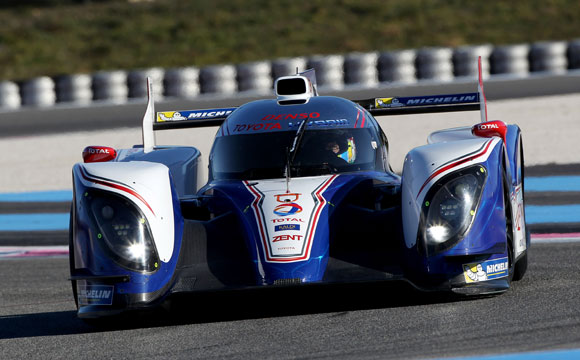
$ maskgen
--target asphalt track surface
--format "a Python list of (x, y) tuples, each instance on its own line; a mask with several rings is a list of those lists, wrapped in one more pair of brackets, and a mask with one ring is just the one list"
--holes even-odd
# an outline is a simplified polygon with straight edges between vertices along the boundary
[[(121, 358), (277, 358), (312, 358), (371, 359), (432, 358), (580, 348), (580, 309), (577, 304), (580, 293), (580, 266), (577, 259), (580, 243), (562, 243), (532, 244), (528, 274), (505, 294), (493, 297), (466, 299), (420, 293), (399, 284), (364, 284), (328, 287), (314, 286), (286, 289), (281, 288), (183, 297), (171, 308), (123, 317), (114, 322), (95, 327), (77, 319), (70, 286), (67, 257), (39, 257), (0, 260), (0, 349), (5, 358), (76, 358), (80, 359)], [(68, 113), (61, 124), (49, 119), (45, 110), (31, 110), (27, 113), (2, 114), (0, 137), (69, 130), (73, 121), (80, 130), (100, 129), (114, 123), (118, 126), (138, 126), (138, 123), (116, 122), (121, 115), (111, 107), (104, 105), (95, 111), (102, 122), (85, 118), (85, 112), (75, 113), (76, 109), (60, 109)], [(578, 92), (578, 81), (556, 80), (569, 88), (554, 93)], [(142, 111), (143, 103), (125, 106), (136, 113)], [(530, 86), (531, 92), (519, 96), (538, 96)], [(498, 90), (487, 92), (497, 94), (503, 85), (497, 81)], [(547, 80), (538, 78), (543, 87)]]
[(120, 318), (117, 322), (96, 327), (76, 318), (68, 277), (68, 261), (67, 257), (8, 260), (0, 261), (0, 273), (5, 274), (0, 291), (0, 346), (4, 358), (74, 358), (78, 359), (115, 358), (149, 359), (154, 358), (272, 358), (281, 359), (314, 358), (369, 359), (432, 358), (560, 349), (580, 348), (580, 309), (577, 304), (580, 293), (580, 268), (576, 255), (580, 250), (580, 243), (554, 243), (550, 244), (532, 244), (528, 272), (523, 280), (514, 283), (509, 291), (499, 296), (465, 300), (419, 293), (397, 284), (371, 284), (329, 287), (313, 287), (214, 294), (181, 299), (170, 309)]

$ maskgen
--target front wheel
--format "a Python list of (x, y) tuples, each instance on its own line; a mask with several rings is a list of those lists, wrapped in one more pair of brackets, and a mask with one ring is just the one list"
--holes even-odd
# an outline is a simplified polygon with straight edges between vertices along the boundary
[[(526, 272), (528, 265), (528, 256), (529, 246), (525, 251), (523, 256), (517, 261), (514, 267), (513, 277), (512, 280), (516, 281), (521, 280), (524, 276)], [(529, 239), (530, 235), (529, 229), (526, 228), (526, 241), (528, 245), (530, 243)]]

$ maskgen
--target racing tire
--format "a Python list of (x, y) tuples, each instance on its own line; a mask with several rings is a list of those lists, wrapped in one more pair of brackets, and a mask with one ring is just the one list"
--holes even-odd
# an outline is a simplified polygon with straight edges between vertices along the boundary
[[(527, 248), (525, 252), (521, 258), (517, 261), (514, 267), (513, 276), (512, 280), (517, 281), (522, 280), (527, 270), (528, 264), (528, 254), (529, 248)], [(530, 233), (528, 229), (526, 229), (526, 240), (528, 244), (529, 242)]]
[[(72, 234), (73, 226), (73, 211), (72, 208), (70, 212), (69, 231), (69, 259), (70, 275), (71, 273), (71, 276), (74, 269), (74, 257), (73, 238)], [(71, 280), (72, 291), (76, 307), (78, 311), (78, 298), (76, 282), (75, 280)]]

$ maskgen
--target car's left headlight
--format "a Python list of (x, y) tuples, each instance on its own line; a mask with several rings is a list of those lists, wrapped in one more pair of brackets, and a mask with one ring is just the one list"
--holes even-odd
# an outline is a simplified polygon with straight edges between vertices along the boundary
[(91, 218), (95, 232), (95, 240), (112, 259), (121, 266), (133, 271), (152, 272), (158, 270), (160, 265), (159, 258), (151, 233), (149, 224), (142, 212), (129, 200), (114, 193), (91, 189), (86, 192), (82, 200)]
[(487, 175), (486, 169), (480, 165), (476, 165), (451, 173), (435, 183), (426, 196), (422, 204), (421, 223), (419, 235), (423, 237), (428, 256), (452, 247), (465, 236), (473, 221), (481, 196)]

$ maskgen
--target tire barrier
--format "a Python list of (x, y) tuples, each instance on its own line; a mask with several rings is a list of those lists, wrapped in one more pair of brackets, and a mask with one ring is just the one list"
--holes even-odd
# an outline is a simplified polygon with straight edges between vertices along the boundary
[(21, 107), (21, 100), (19, 88), (17, 84), (13, 82), (9, 81), (2, 81), (0, 84), (0, 108), (5, 109), (15, 109)]
[(147, 98), (147, 77), (151, 78), (154, 97), (158, 100), (163, 98), (164, 90), (164, 86), (163, 82), (164, 76), (164, 69), (160, 68), (151, 68), (147, 69), (143, 69), (130, 71), (127, 76), (128, 92), (128, 98)]
[(363, 86), (375, 86), (378, 82), (378, 71), (377, 67), (378, 59), (378, 52), (372, 52), (370, 53), (353, 53), (347, 54), (344, 60), (344, 70), (345, 74), (344, 78), (345, 84), (355, 84)]
[(578, 39), (570, 42), (568, 46), (567, 54), (568, 64), (569, 69), (579, 69), (580, 67), (580, 39)]
[(40, 77), (34, 78), (23, 83), (21, 90), (22, 104), (28, 106), (35, 106), (42, 107), (54, 105), (56, 101), (55, 84), (52, 78), (44, 76)]
[(153, 68), (128, 71), (121, 70), (96, 72), (92, 74), (77, 74), (58, 76), (53, 79), (45, 76), (18, 82), (0, 81), (0, 110), (31, 106), (51, 106), (57, 103), (87, 104), (93, 101), (125, 102), (129, 99), (146, 98), (146, 78), (151, 76), (157, 100), (164, 97), (193, 98), (205, 93), (234, 94), (239, 91), (270, 91), (274, 80), (282, 76), (290, 75), (312, 68), (316, 69), (317, 81), (321, 91), (342, 89), (345, 84), (366, 87), (374, 87), (381, 83), (411, 83), (419, 81), (451, 81), (455, 78), (466, 77), (477, 78), (477, 58), (482, 56), (482, 69), (484, 76), (504, 75), (526, 76), (531, 72), (560, 74), (572, 69), (580, 69), (580, 39), (569, 41), (547, 41), (525, 44), (494, 46), (486, 44), (453, 48), (440, 47), (361, 53), (356, 52), (344, 55), (316, 55), (309, 57), (292, 57), (238, 64), (211, 65), (200, 69), (194, 66), (167, 69)]
[(454, 49), (453, 54), (453, 60), (454, 76), (459, 77), (463, 77), (478, 78), (478, 59), (481, 55), (482, 61), (482, 75), (487, 78), (490, 74), (490, 63), (489, 59), (493, 48), (491, 45), (479, 45), (475, 46), (464, 46)]
[(344, 73), (343, 69), (344, 65), (344, 57), (341, 55), (316, 55), (308, 58), (307, 65), (308, 68), (314, 68), (316, 72), (317, 84), (319, 89), (341, 89), (344, 85)]
[(532, 44), (529, 55), (530, 63), (530, 70), (533, 72), (543, 71), (553, 73), (562, 73), (567, 71), (568, 65), (567, 55), (566, 54), (568, 46), (567, 42), (561, 41), (557, 42), (539, 42)]
[(518, 44), (516, 45), (508, 45), (495, 47), (490, 57), (491, 63), (491, 74), (502, 74), (525, 75), (529, 74), (529, 64), (528, 57), (530, 46), (527, 44)]
[(104, 71), (98, 72), (93, 75), (93, 98), (96, 100), (106, 100), (114, 102), (123, 102), (127, 100), (128, 96), (127, 77), (127, 72), (120, 70), (114, 71)]
[(229, 94), (237, 92), (236, 69), (234, 65), (214, 65), (202, 68), (200, 72), (200, 85), (202, 93), (218, 93)]
[(424, 48), (417, 51), (416, 65), (417, 69), (417, 75), (419, 79), (425, 79), (443, 81), (451, 81), (453, 78), (453, 65), (452, 61), (453, 51), (451, 48)]
[(200, 93), (199, 78), (199, 69), (195, 67), (185, 67), (181, 68), (173, 68), (165, 71), (164, 86), (165, 91), (164, 94), (167, 97), (188, 98), (192, 98), (196, 96)]
[(296, 57), (292, 58), (281, 58), (277, 59), (272, 62), (272, 78), (276, 79), (283, 76), (292, 75), (296, 74), (297, 72), (301, 72), (307, 69), (307, 60), (303, 57)]
[(91, 102), (93, 98), (92, 81), (91, 76), (87, 74), (78, 74), (74, 75), (66, 75), (60, 76), (55, 79), (56, 95), (57, 102), (69, 102), (73, 103), (86, 104)]
[(417, 81), (415, 63), (416, 59), (416, 51), (412, 49), (383, 52), (379, 54), (378, 62), (379, 82), (398, 82), (411, 83)]
[(256, 62), (252, 62), (240, 64), (237, 67), (237, 71), (238, 91), (249, 91), (253, 90), (262, 91), (268, 91), (273, 88), (272, 69), (271, 63), (267, 61), (260, 61)]

